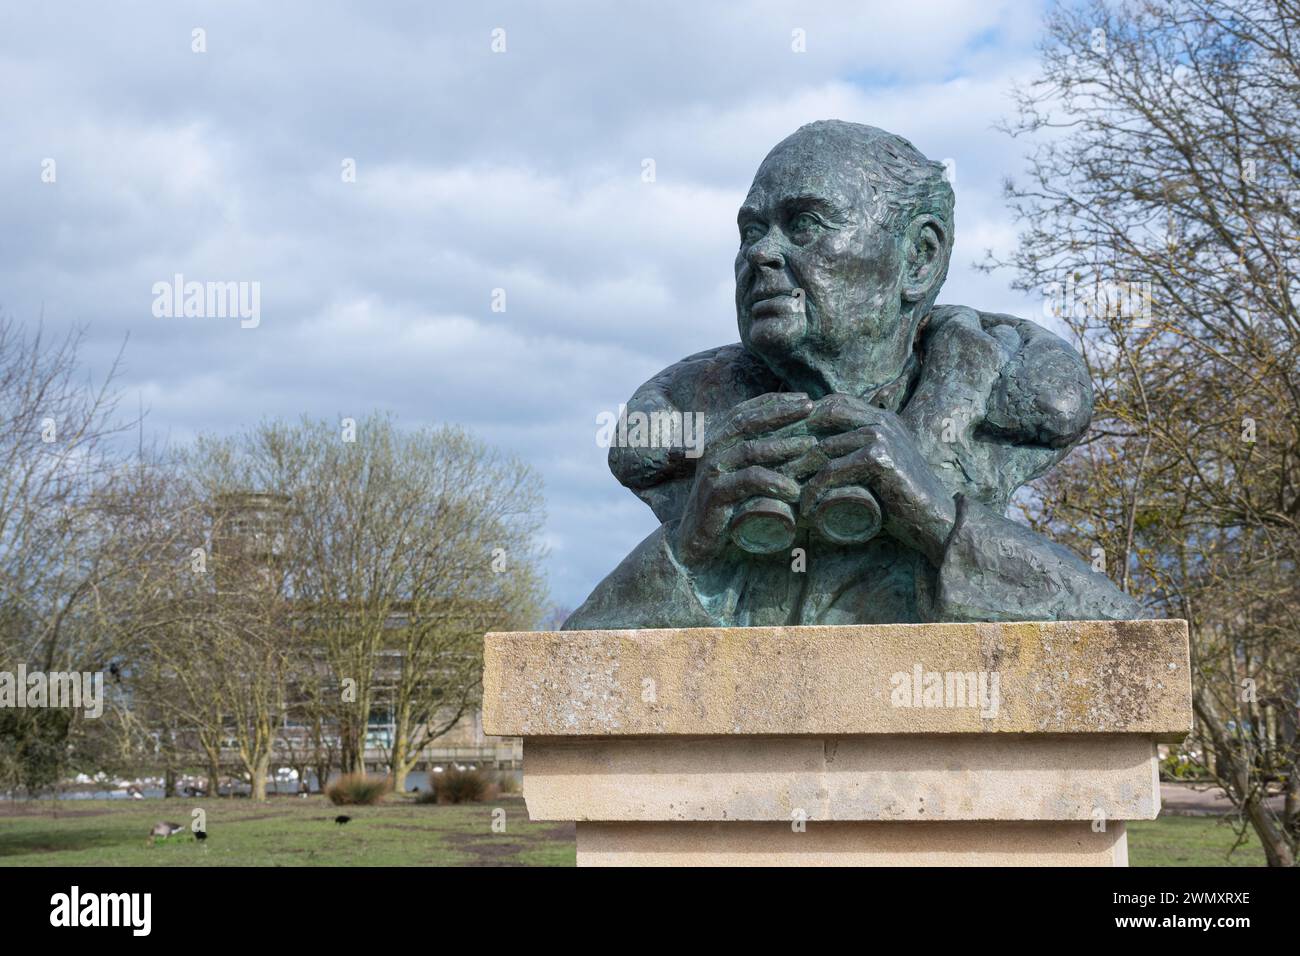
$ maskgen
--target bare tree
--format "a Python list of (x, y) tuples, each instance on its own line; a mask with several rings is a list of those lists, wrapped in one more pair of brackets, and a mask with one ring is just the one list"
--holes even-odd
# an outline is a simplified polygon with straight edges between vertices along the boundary
[[(476, 704), (481, 672), (481, 640), (484, 630), (525, 625), (534, 619), (543, 596), (536, 541), (542, 516), (541, 494), (530, 470), (450, 427), (401, 432), (386, 416), (372, 416), (340, 428), (321, 421), (265, 424), (236, 438), (206, 446), (211, 461), (237, 462), (245, 485), (280, 497), (285, 501), (282, 553), (277, 572), (292, 624), (279, 630), (296, 635), (299, 679), (288, 709), (312, 716), (317, 753), (328, 753), (337, 741), (339, 767), (346, 772), (364, 772), (367, 742), (383, 752), (399, 789), (427, 744), (448, 731)], [(378, 716), (392, 734), (371, 734), (372, 718)]]
[(478, 705), (481, 685), (483, 633), (495, 629), (518, 629), (531, 625), (545, 597), (536, 564), (543, 501), (530, 469), (494, 453), (456, 429), (416, 432), (400, 444), (400, 481), (419, 495), (415, 521), (406, 536), (401, 577), (403, 601), (393, 623), (393, 638), (388, 644), (399, 664), (389, 694), (394, 715), (394, 735), (389, 759), (395, 790), (404, 791), (407, 774), (417, 765), (422, 749), (447, 732)]
[[(41, 671), (103, 671), (115, 653), (109, 634), (102, 630), (103, 595), (110, 579), (129, 563), (129, 540), (109, 507), (121, 478), (121, 458), (114, 453), (111, 438), (128, 425), (116, 422), (115, 362), (98, 386), (85, 379), (79, 355), (83, 335), (77, 330), (51, 342), (40, 327), (30, 332), (14, 319), (0, 319), (0, 669), (11, 671), (19, 664)], [(88, 727), (78, 711), (58, 709), (0, 710), (0, 773), (31, 791), (57, 783)]]
[[(1188, 618), (1193, 632), (1195, 732), (1188, 749), (1232, 796), (1244, 828), (1254, 828), (1272, 865), (1295, 865), (1299, 833), (1295, 712), (1300, 691), (1300, 644), (1294, 622), (1300, 537), (1300, 325), (1295, 295), (1300, 231), (1300, 5), (1285, 0), (1151, 0), (1058, 8), (1049, 16), (1040, 78), (1017, 93), (1017, 115), (1008, 132), (1033, 138), (1026, 178), (1005, 187), (1022, 229), (1016, 253), (1005, 264), (990, 256), (984, 267), (1013, 266), (1018, 288), (1043, 292), (1048, 306), (1070, 330), (1090, 366), (1097, 392), (1097, 413), (1090, 439), (1024, 503), (1030, 519), (1070, 536), (1158, 614)], [(1287, 792), (1281, 814), (1266, 799), (1280, 786)]]
[(302, 774), (310, 763), (323, 783), (333, 766), (363, 771), (373, 712), (384, 712), (391, 735), (378, 741), (399, 788), (429, 743), (448, 731), (478, 703), (483, 631), (530, 625), (544, 599), (536, 541), (542, 518), (541, 490), (530, 470), (451, 427), (400, 432), (387, 417), (373, 416), (343, 432), (323, 422), (268, 423), (230, 438), (204, 438), (178, 453), (125, 452), (112, 444), (114, 400), (106, 386), (93, 390), (78, 380), (76, 334), (52, 346), (9, 322), (0, 325), (0, 653), (0, 664), (111, 672), (117, 717), (90, 733), (72, 713), (8, 709), (0, 715), (0, 772), (6, 782), (37, 790), (60, 780), (79, 741), (91, 762), (132, 761), (163, 768), (170, 791), (178, 769), (203, 765), (215, 796), (223, 766), (239, 765), (260, 800), (276, 754), (286, 754)]

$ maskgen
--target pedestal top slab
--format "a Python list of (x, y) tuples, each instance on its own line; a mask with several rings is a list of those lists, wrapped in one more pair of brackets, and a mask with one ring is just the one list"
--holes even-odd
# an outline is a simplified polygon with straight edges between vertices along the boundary
[(1180, 741), (1191, 729), (1188, 631), (1185, 620), (1102, 621), (870, 625), (489, 633), (485, 638), (483, 720), (485, 733), (523, 737), (1022, 733), (1027, 734), (1138, 734)]

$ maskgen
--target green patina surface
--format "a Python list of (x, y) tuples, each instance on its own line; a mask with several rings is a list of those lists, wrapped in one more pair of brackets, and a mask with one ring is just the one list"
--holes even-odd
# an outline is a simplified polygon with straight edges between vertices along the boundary
[(1070, 552), (1004, 517), (1011, 494), (1061, 460), (1089, 427), (1093, 392), (1082, 360), (1066, 342), (1030, 321), (960, 306), (935, 306), (953, 247), (955, 198), (942, 164), (929, 160), (904, 139), (869, 126), (826, 120), (807, 125), (777, 145), (762, 163), (739, 212), (734, 296), (740, 342), (697, 353), (662, 371), (635, 391), (610, 449), (613, 474), (654, 510), (662, 525), (614, 570), (565, 624), (570, 629), (1037, 620), (1130, 619), (1144, 616), (1139, 606)]

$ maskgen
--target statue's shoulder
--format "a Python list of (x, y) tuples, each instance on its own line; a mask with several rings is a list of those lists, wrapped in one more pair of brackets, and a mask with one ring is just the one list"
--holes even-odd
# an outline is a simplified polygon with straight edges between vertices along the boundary
[(944, 305), (934, 308), (921, 340), (926, 353), (960, 354), (964, 348), (997, 349), (998, 359), (991, 364), (998, 369), (989, 386), (987, 410), (981, 428), (986, 433), (1015, 442), (1062, 449), (1078, 440), (1087, 430), (1093, 410), (1093, 392), (1087, 368), (1078, 352), (1065, 340), (1037, 323), (1013, 315), (984, 312), (965, 306)]
[(734, 343), (702, 351), (686, 357), (662, 370), (639, 387), (629, 403), (629, 407), (662, 404), (683, 411), (707, 412), (728, 409), (749, 398), (779, 389), (782, 384), (764, 363), (738, 343)]

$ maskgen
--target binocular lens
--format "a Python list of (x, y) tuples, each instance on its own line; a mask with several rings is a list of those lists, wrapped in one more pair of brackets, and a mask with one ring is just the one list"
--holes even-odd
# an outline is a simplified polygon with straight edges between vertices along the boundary
[(736, 545), (747, 552), (757, 554), (769, 554), (788, 549), (792, 546), (795, 538), (795, 520), (793, 510), (787, 503), (775, 499), (757, 498), (747, 501), (738, 507), (730, 527), (731, 536)]
[(874, 496), (862, 487), (846, 487), (832, 490), (825, 495), (815, 508), (812, 518), (813, 524), (822, 536), (833, 543), (845, 545), (863, 543), (874, 537), (880, 530), (882, 522), (881, 510)]

